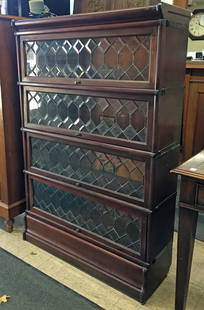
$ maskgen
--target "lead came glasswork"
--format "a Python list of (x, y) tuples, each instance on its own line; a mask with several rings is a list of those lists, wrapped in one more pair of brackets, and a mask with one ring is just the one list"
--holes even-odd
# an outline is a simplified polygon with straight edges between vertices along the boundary
[(140, 200), (144, 200), (144, 186), (145, 164), (144, 162), (121, 157), (106, 153), (98, 152), (79, 147), (45, 140), (36, 138), (31, 138), (32, 161), (31, 165), (36, 168), (42, 169), (80, 181), (107, 189), (128, 196), (134, 197)]
[(147, 135), (148, 107), (149, 102), (141, 100), (134, 100), (111, 98), (104, 97), (104, 98), (99, 97), (53, 93), (34, 91), (27, 91), (28, 111), (28, 122), (35, 124), (62, 128), (106, 136), (113, 137), (145, 143)]
[(138, 218), (128, 213), (120, 211), (103, 204), (97, 203), (58, 189), (36, 181), (33, 181), (33, 192), (34, 206), (37, 208), (63, 219), (73, 224), (119, 244), (139, 253), (141, 250), (141, 229), (142, 223), (140, 217)]
[(149, 35), (141, 35), (114, 37), (98, 38), (69, 39), (40, 41), (31, 41), (25, 42), (26, 70), (26, 75), (36, 77), (58, 77), (71, 78), (94, 79), (121, 80), (149, 81), (150, 47), (151, 36)]

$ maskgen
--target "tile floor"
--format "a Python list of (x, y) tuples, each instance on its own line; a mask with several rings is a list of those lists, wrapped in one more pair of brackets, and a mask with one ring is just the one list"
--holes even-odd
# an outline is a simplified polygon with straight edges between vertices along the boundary
[[(146, 304), (142, 305), (136, 301), (107, 285), (103, 283), (63, 261), (27, 242), (22, 240), (23, 224), (23, 219), (22, 216), (17, 218), (13, 233), (9, 234), (4, 230), (3, 219), (0, 219), (0, 247), (1, 247), (50, 276), (101, 306), (103, 308), (107, 310), (174, 310), (175, 270), (176, 240), (177, 236), (175, 232), (174, 245), (174, 254), (172, 267), (167, 277)], [(187, 310), (204, 310), (204, 242), (196, 241), (194, 253), (194, 257), (191, 278), (188, 301)]]

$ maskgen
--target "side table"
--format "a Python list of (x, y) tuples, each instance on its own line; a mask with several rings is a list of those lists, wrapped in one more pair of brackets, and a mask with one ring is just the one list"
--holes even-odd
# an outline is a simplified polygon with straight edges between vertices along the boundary
[(177, 260), (176, 290), (175, 310), (184, 310), (186, 306), (186, 302), (187, 298), (190, 275), (196, 230), (197, 224), (198, 212), (204, 212), (204, 150), (199, 153), (175, 169), (171, 171), (176, 174), (181, 176), (180, 194), (179, 205), (179, 222), (178, 237)]

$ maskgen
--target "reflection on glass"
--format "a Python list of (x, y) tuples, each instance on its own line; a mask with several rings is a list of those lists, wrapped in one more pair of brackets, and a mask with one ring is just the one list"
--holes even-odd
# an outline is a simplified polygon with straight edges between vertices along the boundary
[(148, 102), (141, 100), (131, 100), (125, 99), (107, 98), (63, 94), (31, 91), (27, 92), (28, 110), (28, 114), (29, 122), (35, 124), (63, 128), (70, 130), (75, 130), (104, 136), (115, 137), (122, 139), (137, 141), (144, 143), (146, 142), (147, 132), (148, 108)]
[(32, 162), (32, 166), (41, 169), (45, 170), (80, 181), (107, 189), (125, 195), (134, 197), (140, 200), (144, 200), (144, 185), (145, 163), (140, 161), (133, 160), (105, 153), (98, 152), (79, 147), (54, 142), (36, 138), (31, 138)]
[(51, 77), (62, 77), (71, 78), (94, 79), (123, 80), (149, 81), (150, 49), (150, 34), (147, 35), (140, 35), (115, 37), (99, 38), (68, 39), (58, 40), (36, 41), (31, 41), (25, 42), (26, 68), (26, 76)]
[(72, 194), (33, 180), (33, 190), (34, 206), (42, 210), (65, 220), (75, 225), (105, 238), (139, 253), (141, 250), (141, 218), (139, 218), (127, 213), (110, 207)]

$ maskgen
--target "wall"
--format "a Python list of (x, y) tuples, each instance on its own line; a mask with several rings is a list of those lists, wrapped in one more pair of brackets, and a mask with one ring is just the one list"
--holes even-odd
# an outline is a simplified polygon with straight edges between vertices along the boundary
[(204, 40), (198, 40), (194, 41), (189, 38), (188, 43), (188, 52), (204, 51)]

